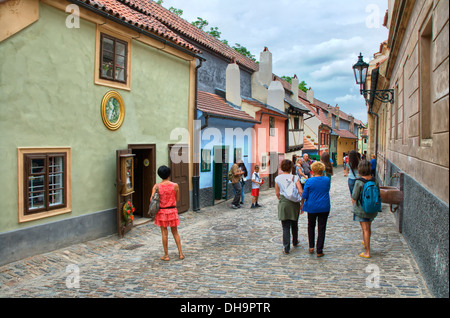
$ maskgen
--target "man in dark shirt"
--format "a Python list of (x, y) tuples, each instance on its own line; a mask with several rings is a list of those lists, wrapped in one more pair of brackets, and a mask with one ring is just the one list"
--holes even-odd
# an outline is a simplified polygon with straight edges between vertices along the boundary
[(303, 163), (301, 165), (303, 169), (304, 174), (309, 178), (311, 177), (311, 169), (310, 164), (311, 166), (311, 161), (308, 154), (304, 154), (303, 157)]

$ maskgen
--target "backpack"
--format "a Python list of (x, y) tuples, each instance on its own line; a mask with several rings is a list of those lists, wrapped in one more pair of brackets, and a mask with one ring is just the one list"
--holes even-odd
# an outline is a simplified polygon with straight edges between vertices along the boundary
[(369, 214), (379, 212), (381, 212), (381, 200), (379, 187), (375, 183), (374, 179), (368, 180), (361, 178), (356, 179), (362, 181), (364, 185), (360, 198), (360, 204), (365, 213)]
[(288, 181), (289, 183), (287, 187), (285, 188), (284, 193), (285, 198), (291, 201), (296, 202), (300, 202), (302, 199), (301, 195), (300, 195), (296, 186), (296, 183), (294, 182), (295, 178), (295, 176), (293, 176), (292, 181)]

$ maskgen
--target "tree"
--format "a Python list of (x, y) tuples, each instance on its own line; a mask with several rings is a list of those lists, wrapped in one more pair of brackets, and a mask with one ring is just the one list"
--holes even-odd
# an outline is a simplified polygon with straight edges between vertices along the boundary
[(246, 47), (239, 45), (241, 44), (235, 43), (235, 46), (231, 47), (235, 50), (241, 54), (245, 56), (255, 62), (256, 62), (255, 56), (251, 54), (251, 53)]
[[(217, 27), (210, 27), (209, 32), (204, 29), (209, 25), (208, 21), (198, 16), (196, 21), (191, 22), (191, 24), (203, 31), (209, 34), (215, 38), (220, 40), (221, 34)], [(247, 48), (243, 46), (238, 43), (235, 43), (235, 46), (232, 46), (233, 49), (255, 62), (258, 63), (255, 57)], [(172, 7), (168, 10), (180, 17), (183, 13), (183, 10)], [(229, 46), (228, 40), (224, 39), (220, 41)], [(157, 0), (156, 3), (162, 5), (165, 0)]]
[[(303, 91), (303, 92), (307, 92), (308, 91), (307, 84), (305, 81), (303, 81), (299, 83), (299, 89)], [(281, 78), (289, 83), (293, 84), (292, 83), (292, 78), (288, 76), (282, 76)]]
[[(182, 16), (183, 12), (183, 10), (172, 7), (171, 7), (167, 10), (169, 11), (180, 17)], [(164, 1), (165, 0), (157, 0), (156, 3), (157, 4), (162, 6), (162, 5)]]
[(195, 26), (201, 30), (204, 31), (204, 28), (209, 24), (207, 20), (202, 19), (201, 17), (197, 17), (197, 20), (190, 23)]

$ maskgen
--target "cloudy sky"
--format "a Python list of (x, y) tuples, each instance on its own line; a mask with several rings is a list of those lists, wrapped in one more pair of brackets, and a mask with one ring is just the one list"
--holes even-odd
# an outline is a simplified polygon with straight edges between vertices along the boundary
[(199, 16), (209, 22), (206, 30), (216, 26), (221, 33), (221, 40), (226, 39), (232, 47), (236, 42), (245, 47), (259, 60), (260, 53), (266, 45), (273, 54), (273, 73), (279, 76), (291, 76), (295, 74), (314, 90), (316, 98), (333, 106), (338, 104), (344, 112), (353, 114), (357, 118), (366, 123), (367, 117), (364, 101), (355, 82), (352, 67), (357, 61), (358, 56), (361, 51), (366, 62), (370, 61), (375, 53), (379, 51), (380, 43), (388, 39), (388, 30), (382, 26), (388, 0), (277, 0), (164, 0), (163, 5), (166, 9), (172, 7), (183, 10), (182, 18), (190, 22), (195, 21)]

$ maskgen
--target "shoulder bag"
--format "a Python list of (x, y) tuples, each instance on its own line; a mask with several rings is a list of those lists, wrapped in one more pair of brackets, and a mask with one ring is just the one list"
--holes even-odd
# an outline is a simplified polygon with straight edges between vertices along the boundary
[(155, 192), (151, 200), (149, 207), (149, 211), (148, 216), (149, 214), (150, 218), (154, 218), (157, 213), (159, 210), (160, 203), (160, 199), (158, 189), (158, 184), (155, 191)]

